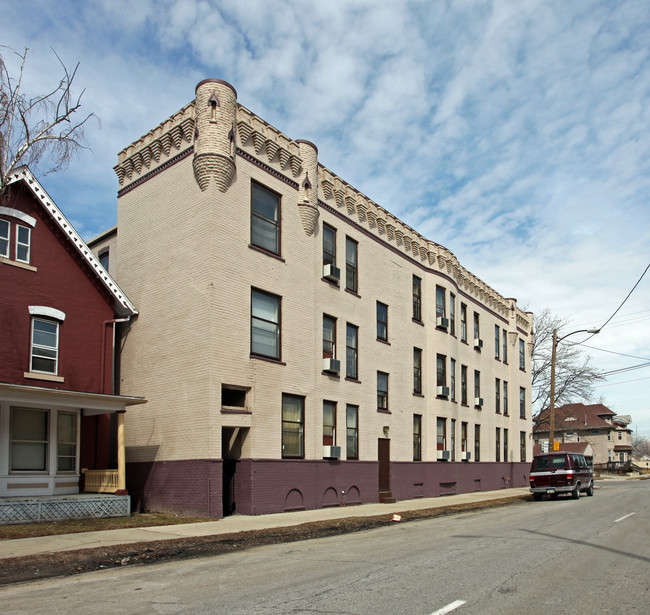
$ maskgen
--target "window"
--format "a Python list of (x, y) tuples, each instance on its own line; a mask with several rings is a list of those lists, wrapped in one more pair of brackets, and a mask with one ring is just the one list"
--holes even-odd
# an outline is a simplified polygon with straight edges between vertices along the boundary
[(323, 446), (334, 446), (336, 443), (336, 411), (337, 403), (330, 401), (323, 401)]
[(525, 463), (526, 459), (526, 432), (521, 430), (520, 435), (520, 461)]
[(280, 199), (279, 195), (254, 182), (251, 185), (251, 244), (274, 254), (280, 254)]
[(109, 248), (104, 248), (98, 255), (100, 263), (104, 268), (108, 272), (110, 259), (109, 256), (110, 253)]
[(446, 317), (445, 304), (445, 288), (438, 286), (436, 286), (436, 318), (442, 318)]
[(450, 359), (450, 397), (451, 401), (456, 401), (456, 359)]
[(497, 325), (495, 325), (495, 359), (499, 359), (500, 357), (500, 348), (501, 344), (500, 335), (500, 327)]
[(222, 384), (221, 391), (221, 407), (246, 409), (247, 405), (247, 395), (250, 389), (247, 387), (241, 387), (233, 385)]
[(355, 326), (348, 323), (346, 329), (346, 377), (356, 380), (358, 379), (358, 327)]
[(467, 342), (467, 308), (465, 304), (461, 303), (460, 311), (461, 329), (461, 341)]
[(525, 405), (525, 390), (522, 386), (520, 389), (520, 418), (524, 419), (526, 418)]
[(413, 348), (413, 392), (417, 394), (422, 394), (422, 350), (418, 348)]
[(10, 240), (10, 225), (8, 221), (0, 219), (0, 257), (9, 258), (10, 254), (9, 252)]
[(348, 404), (346, 407), (346, 455), (347, 459), (358, 459), (358, 406)]
[(437, 451), (445, 450), (449, 450), (446, 447), (446, 418), (437, 417)]
[(421, 279), (414, 275), (413, 278), (412, 288), (413, 302), (413, 312), (412, 319), (418, 322), (422, 322), (422, 314), (421, 307), (422, 303), (421, 298)]
[(495, 378), (495, 409), (496, 413), (500, 413), (501, 411), (501, 406), (500, 393), (501, 383), (499, 378)]
[(388, 411), (388, 379), (389, 375), (386, 373), (378, 371), (377, 374), (377, 409)]
[(520, 370), (525, 370), (525, 345), (524, 340), (520, 339), (519, 342), (519, 366)]
[(21, 262), (28, 263), (30, 262), (30, 249), (31, 229), (28, 227), (17, 225), (16, 228), (16, 260)]
[(501, 431), (499, 427), (497, 427), (496, 430), (496, 440), (495, 444), (496, 456), (496, 461), (499, 462), (501, 461)]
[(508, 429), (504, 427), (503, 432), (503, 460), (504, 462), (508, 462)]
[(75, 472), (76, 468), (77, 438), (77, 415), (71, 413), (59, 412), (57, 418), (57, 471), (62, 473), (65, 472)]
[(622, 436), (623, 435), (621, 431), (618, 431), (617, 434), (617, 438), (620, 442), (623, 439)]
[(468, 422), (461, 422), (461, 452), (464, 453), (468, 452)]
[(32, 318), (32, 327), (31, 360), (30, 370), (34, 372), (42, 372), (52, 374), (58, 374), (59, 323), (53, 321), (36, 318)]
[(461, 364), (461, 404), (466, 405), (468, 404), (467, 397), (467, 366)]
[(323, 265), (336, 265), (336, 229), (324, 223), (323, 226)]
[(437, 366), (436, 371), (436, 383), (438, 387), (446, 386), (446, 356), (438, 354), (436, 358), (436, 362)]
[(456, 334), (455, 327), (455, 295), (452, 293), (450, 293), (449, 308), (449, 317), (450, 332), (453, 336)]
[(481, 396), (480, 383), (480, 373), (478, 370), (474, 370), (474, 394), (475, 398), (480, 398)]
[(473, 316), (474, 341), (480, 339), (480, 332), (479, 315), (476, 311), (475, 313), (474, 311)]
[(504, 416), (508, 416), (508, 383), (505, 381), (503, 381), (503, 412)]
[(295, 395), (283, 394), (282, 397), (282, 458), (302, 458), (304, 455), (304, 398)]
[(480, 435), (481, 437), (480, 429), (480, 425), (475, 425), (474, 432), (474, 458), (475, 462), (480, 461)]
[(378, 301), (377, 300), (376, 309), (377, 331), (377, 339), (383, 341), (388, 341), (388, 306)]
[(280, 360), (280, 334), (281, 330), (280, 323), (280, 297), (252, 288), (251, 301), (251, 354)]
[(413, 415), (413, 461), (421, 461), (421, 447), (422, 425), (422, 419), (421, 415)]
[(333, 358), (332, 359), (336, 358), (336, 319), (327, 315), (323, 315), (323, 359)]
[(504, 328), (502, 331), (503, 351), (502, 356), (503, 354), (502, 359), (504, 363), (507, 363), (507, 332)]
[(11, 471), (34, 471), (44, 472), (48, 470), (48, 434), (49, 428), (48, 419), (49, 411), (29, 408), (12, 407), (10, 415), (11, 427)]
[(450, 455), (451, 461), (455, 461), (456, 437), (456, 419), (451, 419), (450, 432)]
[(357, 261), (358, 251), (358, 243), (349, 237), (346, 237), (346, 289), (356, 293), (358, 290), (358, 265)]

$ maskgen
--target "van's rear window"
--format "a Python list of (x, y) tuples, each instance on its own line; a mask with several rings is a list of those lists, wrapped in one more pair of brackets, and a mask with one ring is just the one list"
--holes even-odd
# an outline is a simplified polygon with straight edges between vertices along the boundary
[(558, 456), (539, 457), (534, 459), (534, 469), (539, 470), (547, 469), (552, 468), (565, 468), (566, 457), (563, 455), (556, 455)]

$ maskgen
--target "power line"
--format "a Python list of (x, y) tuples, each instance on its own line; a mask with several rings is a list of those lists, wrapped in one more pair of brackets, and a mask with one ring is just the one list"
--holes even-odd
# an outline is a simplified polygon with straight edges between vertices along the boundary
[(650, 377), (645, 377), (643, 378), (635, 379), (627, 381), (617, 382), (598, 385), (593, 385), (595, 389), (596, 388), (600, 388), (610, 386), (618, 386), (624, 384), (641, 381), (646, 380), (650, 380)]
[(607, 376), (615, 374), (623, 373), (628, 371), (632, 371), (638, 369), (648, 367), (650, 366), (650, 362), (645, 362), (647, 363), (640, 364), (633, 366), (608, 371), (601, 374), (603, 376)]
[(642, 357), (626, 354), (604, 349), (591, 346), (581, 343), (575, 343), (574, 345), (580, 345), (590, 349), (625, 357), (637, 359), (646, 361), (650, 361), (650, 358), (646, 357)]
[[(641, 275), (639, 279), (636, 283), (623, 301), (613, 313), (598, 330), (602, 330), (614, 317), (623, 306), (634, 291), (643, 278), (650, 267), (649, 263)], [(592, 334), (591, 336), (582, 341), (582, 343), (589, 340), (596, 334)]]

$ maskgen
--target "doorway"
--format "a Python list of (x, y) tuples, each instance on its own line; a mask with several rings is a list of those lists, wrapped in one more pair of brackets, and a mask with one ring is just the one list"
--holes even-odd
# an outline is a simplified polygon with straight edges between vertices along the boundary
[(386, 438), (378, 438), (378, 481), (380, 500), (383, 494), (384, 494), (391, 498), (390, 477), (390, 440)]
[(222, 427), (222, 494), (223, 518), (232, 515), (236, 510), (237, 486), (236, 474), (238, 464), (241, 457), (243, 444), (248, 428), (230, 427)]

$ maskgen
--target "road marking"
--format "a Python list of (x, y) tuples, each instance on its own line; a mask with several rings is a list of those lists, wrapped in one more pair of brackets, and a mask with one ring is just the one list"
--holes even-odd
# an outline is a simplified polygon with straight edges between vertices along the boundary
[(430, 614), (432, 615), (445, 615), (450, 612), (465, 604), (465, 601), (461, 600), (457, 600)]
[(637, 513), (633, 512), (618, 519), (613, 522), (616, 523), (617, 523), (626, 519), (632, 516)]

